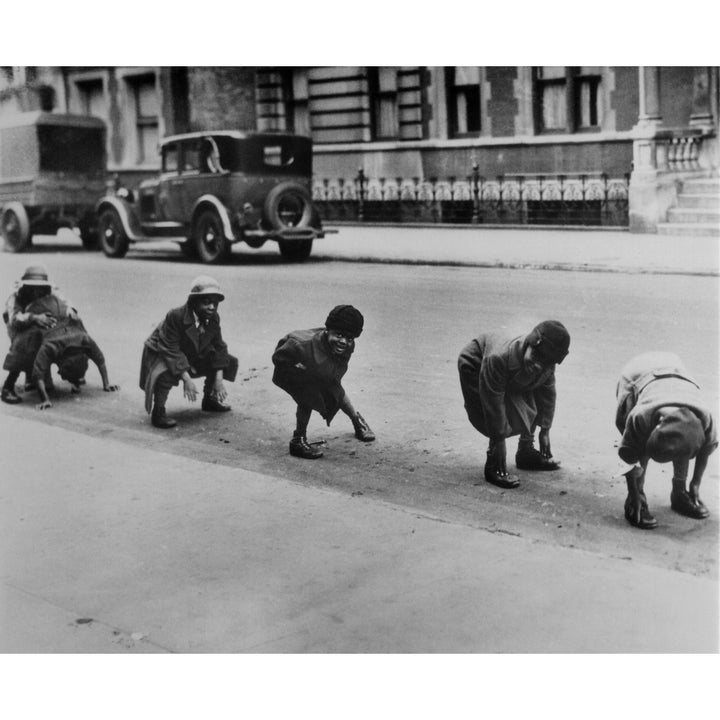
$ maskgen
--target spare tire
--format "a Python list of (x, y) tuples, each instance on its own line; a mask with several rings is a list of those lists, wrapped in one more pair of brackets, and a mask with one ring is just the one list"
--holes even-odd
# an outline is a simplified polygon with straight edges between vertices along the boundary
[(299, 183), (290, 181), (281, 183), (271, 189), (266, 197), (264, 205), (264, 217), (274, 230), (280, 230), (306, 227), (310, 226), (313, 211), (310, 193), (304, 186)]

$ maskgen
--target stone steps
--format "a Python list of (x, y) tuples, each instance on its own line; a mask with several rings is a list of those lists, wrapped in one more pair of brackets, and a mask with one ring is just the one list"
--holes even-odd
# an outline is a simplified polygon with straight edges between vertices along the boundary
[(684, 181), (682, 189), (679, 194), (676, 206), (670, 209), (667, 214), (667, 221), (658, 224), (658, 234), (669, 235), (686, 235), (720, 237), (720, 178), (701, 178)]

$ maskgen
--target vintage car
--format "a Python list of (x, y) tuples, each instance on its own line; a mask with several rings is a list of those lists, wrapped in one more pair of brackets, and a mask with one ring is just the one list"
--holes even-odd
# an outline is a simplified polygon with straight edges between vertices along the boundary
[(31, 247), (33, 235), (54, 234), (61, 228), (77, 228), (84, 247), (93, 248), (97, 244), (95, 205), (106, 192), (105, 176), (106, 172), (105, 125), (103, 121), (93, 117), (35, 111), (9, 114), (0, 121), (0, 225), (6, 249), (12, 252), (21, 252)]
[(303, 261), (310, 255), (314, 239), (325, 237), (320, 218), (311, 200), (312, 146), (309, 138), (283, 133), (256, 133), (236, 131), (210, 131), (168, 136), (160, 144), (161, 168), (159, 177), (141, 182), (136, 192), (125, 189), (102, 198), (97, 206), (100, 245), (107, 256), (113, 258), (124, 257), (131, 243), (160, 238), (176, 239), (187, 257), (197, 257), (205, 263), (220, 263), (229, 256), (232, 244), (242, 241), (256, 249), (269, 240), (277, 241), (282, 257), (295, 261)]

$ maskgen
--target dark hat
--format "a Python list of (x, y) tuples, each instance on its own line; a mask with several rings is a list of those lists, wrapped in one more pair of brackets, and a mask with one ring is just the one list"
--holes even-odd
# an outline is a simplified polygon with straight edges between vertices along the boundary
[(685, 406), (672, 409), (663, 415), (649, 437), (646, 446), (647, 453), (655, 462), (662, 463), (683, 457), (692, 458), (698, 453), (705, 441), (705, 435), (702, 424), (697, 415)]
[(88, 356), (83, 352), (71, 352), (64, 355), (58, 364), (58, 373), (63, 379), (69, 382), (74, 383), (83, 378), (88, 368)]
[(560, 364), (569, 353), (570, 336), (567, 330), (560, 322), (553, 320), (547, 320), (538, 324), (532, 331), (528, 337), (528, 343), (537, 350), (538, 354), (545, 358), (550, 362)]
[(338, 305), (331, 310), (326, 320), (325, 325), (327, 329), (331, 329), (348, 334), (355, 338), (359, 337), (362, 332), (364, 323), (363, 315), (355, 308), (351, 305)]
[(42, 266), (38, 265), (39, 266), (31, 266), (26, 269), (21, 279), (21, 284), (28, 286), (44, 286), (51, 287), (51, 284), (48, 278), (47, 270)]

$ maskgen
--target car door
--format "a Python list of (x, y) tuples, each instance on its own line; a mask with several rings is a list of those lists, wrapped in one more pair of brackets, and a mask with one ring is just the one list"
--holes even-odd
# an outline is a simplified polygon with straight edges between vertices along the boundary
[(158, 202), (160, 213), (159, 220), (164, 221), (182, 222), (182, 180), (180, 172), (181, 150), (181, 142), (171, 142), (165, 144), (162, 149), (162, 165), (158, 188)]

